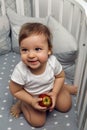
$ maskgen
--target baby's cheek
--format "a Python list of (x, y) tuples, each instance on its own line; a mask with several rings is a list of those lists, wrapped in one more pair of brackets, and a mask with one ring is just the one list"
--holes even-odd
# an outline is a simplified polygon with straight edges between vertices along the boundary
[(42, 63), (47, 61), (48, 59), (48, 55), (44, 54), (40, 56), (40, 60)]

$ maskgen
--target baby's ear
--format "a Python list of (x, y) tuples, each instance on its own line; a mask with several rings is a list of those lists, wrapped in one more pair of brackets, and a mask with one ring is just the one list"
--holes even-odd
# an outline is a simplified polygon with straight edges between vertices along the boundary
[(50, 51), (49, 49), (48, 55), (51, 55), (52, 53), (51, 49)]

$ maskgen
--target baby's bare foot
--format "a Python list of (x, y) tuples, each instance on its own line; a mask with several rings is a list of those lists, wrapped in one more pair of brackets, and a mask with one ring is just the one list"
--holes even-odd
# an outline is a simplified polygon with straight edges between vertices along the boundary
[(73, 85), (69, 85), (65, 84), (65, 88), (71, 93), (69, 94), (76, 95), (76, 93), (77, 95), (78, 87)]
[(69, 90), (70, 94), (75, 95), (77, 94), (78, 88), (77, 86), (70, 86)]
[(13, 117), (18, 118), (21, 112), (21, 106), (20, 108), (21, 102), (19, 101), (11, 107), (10, 112)]

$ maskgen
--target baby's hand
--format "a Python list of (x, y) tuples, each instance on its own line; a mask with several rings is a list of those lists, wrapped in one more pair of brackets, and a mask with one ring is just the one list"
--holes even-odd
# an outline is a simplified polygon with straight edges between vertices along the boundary
[(50, 112), (53, 111), (54, 107), (55, 108), (57, 96), (54, 92), (49, 92), (48, 94), (52, 99), (52, 105), (49, 109)]
[(34, 96), (31, 104), (33, 108), (38, 110), (41, 111), (46, 111), (47, 109), (47, 107), (43, 107), (39, 105), (39, 102), (42, 101), (42, 98), (35, 97)]

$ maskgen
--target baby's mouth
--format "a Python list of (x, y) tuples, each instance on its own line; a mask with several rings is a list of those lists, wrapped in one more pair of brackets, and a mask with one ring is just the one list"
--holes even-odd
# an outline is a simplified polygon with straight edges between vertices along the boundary
[(38, 60), (29, 60), (27, 61), (31, 64), (37, 64), (38, 62)]

